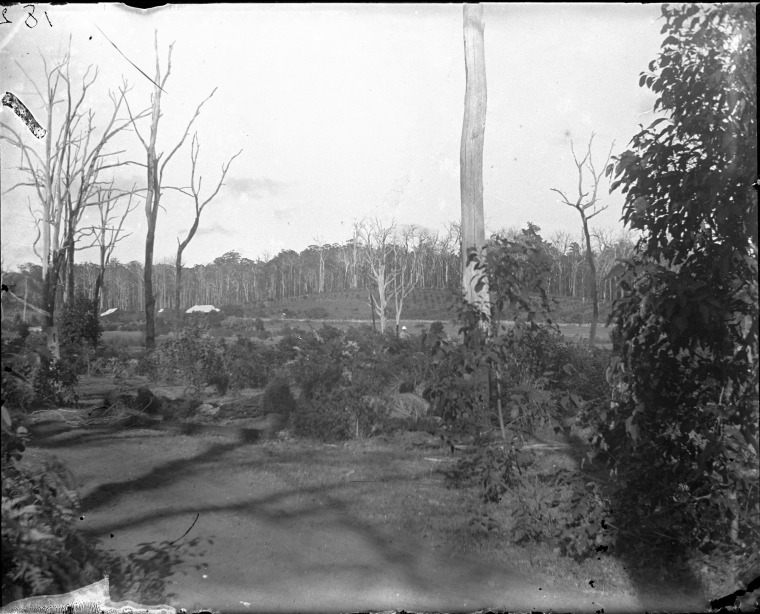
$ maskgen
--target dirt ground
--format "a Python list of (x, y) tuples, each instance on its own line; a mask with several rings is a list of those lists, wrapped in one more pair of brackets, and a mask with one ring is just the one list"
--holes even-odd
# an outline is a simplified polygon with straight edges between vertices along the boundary
[[(445, 534), (430, 529), (464, 516), (455, 491), (446, 490), (440, 469), (454, 460), (421, 436), (330, 445), (300, 441), (256, 440), (247, 430), (229, 424), (206, 433), (187, 435), (167, 427), (162, 430), (53, 429), (37, 435), (27, 454), (30, 462), (50, 454), (59, 457), (72, 471), (82, 497), (81, 527), (99, 538), (103, 546), (124, 555), (169, 541), (181, 560), (172, 564), (159, 558), (152, 572), (159, 576), (163, 602), (191, 612), (273, 611), (473, 611), (483, 608), (514, 611), (641, 611), (642, 603), (630, 594), (606, 592), (600, 587), (583, 590), (488, 560), (453, 553)], [(141, 586), (119, 586), (119, 578), (111, 577), (113, 599), (134, 599), (141, 594)], [(705, 605), (680, 602), (663, 608), (696, 611)]]

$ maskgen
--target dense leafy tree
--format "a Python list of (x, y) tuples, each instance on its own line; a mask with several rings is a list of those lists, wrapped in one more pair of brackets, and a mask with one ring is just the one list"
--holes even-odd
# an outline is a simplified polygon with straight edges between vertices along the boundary
[(83, 295), (77, 295), (66, 304), (60, 325), (60, 339), (62, 343), (69, 345), (77, 345), (83, 343), (87, 343), (97, 348), (102, 331), (99, 323), (97, 303)]
[(757, 193), (752, 186), (757, 178), (756, 73), (756, 29), (752, 4), (688, 5), (663, 5), (664, 37), (660, 53), (639, 80), (659, 96), (654, 109), (663, 115), (634, 136), (628, 148), (606, 169), (626, 196), (624, 219), (628, 226), (641, 232), (636, 255), (621, 268), (624, 297), (615, 304), (611, 318), (621, 335), (618, 374), (630, 383), (625, 401), (613, 406), (604, 443), (611, 447), (620, 481), (619, 508), (631, 521), (690, 550), (697, 545), (704, 552), (720, 547), (746, 553), (760, 544), (757, 480), (758, 428), (758, 338)]

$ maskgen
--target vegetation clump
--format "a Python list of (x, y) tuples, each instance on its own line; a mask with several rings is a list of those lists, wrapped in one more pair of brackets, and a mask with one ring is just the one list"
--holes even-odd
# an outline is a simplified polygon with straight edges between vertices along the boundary
[(275, 378), (265, 388), (262, 400), (262, 408), (265, 413), (277, 413), (282, 414), (287, 418), (296, 408), (296, 402), (292, 394), (287, 381), (282, 378)]
[(85, 342), (94, 348), (98, 346), (102, 333), (97, 310), (97, 303), (82, 295), (76, 295), (65, 304), (59, 326), (59, 332), (60, 344), (68, 346), (76, 346)]
[[(659, 96), (654, 108), (666, 114), (633, 137), (628, 150), (617, 156), (607, 170), (626, 197), (623, 219), (642, 234), (635, 253), (617, 272), (624, 294), (610, 314), (620, 348), (613, 375), (625, 377), (627, 390), (599, 424), (598, 451), (617, 478), (612, 500), (625, 535), (648, 537), (648, 548), (680, 557), (712, 555), (733, 567), (760, 549), (760, 494), (758, 490), (758, 331), (757, 194), (748, 187), (757, 177), (755, 18), (749, 5), (664, 5), (665, 39), (658, 57), (639, 81)], [(628, 552), (642, 550), (635, 538), (626, 542)], [(746, 104), (728, 102), (738, 95)]]

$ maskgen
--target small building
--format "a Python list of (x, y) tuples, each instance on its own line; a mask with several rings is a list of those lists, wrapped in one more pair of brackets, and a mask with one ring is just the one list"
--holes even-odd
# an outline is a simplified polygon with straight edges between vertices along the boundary
[(219, 309), (212, 305), (196, 305), (186, 310), (186, 314), (195, 313), (204, 313), (219, 312)]

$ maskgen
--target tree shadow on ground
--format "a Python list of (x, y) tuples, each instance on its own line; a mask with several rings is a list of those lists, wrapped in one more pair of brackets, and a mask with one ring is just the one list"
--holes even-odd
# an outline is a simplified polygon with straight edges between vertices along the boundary
[[(110, 576), (111, 601), (133, 601), (145, 606), (162, 604), (177, 595), (168, 588), (168, 581), (179, 566), (186, 565), (189, 561), (203, 556), (205, 552), (197, 550), (204, 540), (197, 537), (180, 543), (173, 543), (167, 540), (160, 542), (146, 542), (138, 544), (135, 550), (124, 556), (105, 550), (101, 550), (101, 562), (102, 572)], [(196, 569), (202, 568), (204, 562), (199, 560), (192, 566)]]
[[(618, 489), (609, 488), (611, 515), (606, 520), (616, 529), (616, 540), (612, 546), (599, 548), (620, 561), (624, 566), (639, 602), (645, 610), (683, 610), (682, 604), (687, 604), (687, 609), (697, 603), (702, 604), (704, 610), (709, 611), (709, 599), (705, 594), (704, 587), (689, 563), (691, 555), (674, 536), (660, 533), (648, 526), (648, 519), (631, 513), (635, 499), (635, 491), (626, 488)], [(574, 461), (582, 474), (601, 483), (609, 483), (610, 477), (603, 465), (583, 463), (590, 445), (574, 434), (570, 438), (570, 446), (566, 452)], [(653, 473), (647, 477), (656, 485), (658, 477)], [(688, 527), (681, 527), (677, 534), (686, 534)], [(619, 510), (627, 510), (623, 515)], [(580, 470), (583, 465), (587, 471)]]
[[(345, 491), (351, 489), (351, 483), (340, 479), (314, 485), (303, 485), (279, 474), (278, 481), (286, 486), (273, 493), (246, 495), (232, 503), (211, 499), (206, 502), (180, 501), (163, 509), (145, 509), (98, 525), (96, 536), (106, 538), (110, 534), (144, 525), (149, 526), (168, 518), (181, 518), (196, 515), (220, 514), (242, 516), (253, 526), (274, 527), (286, 532), (295, 527), (321, 527), (330, 534), (339, 535), (351, 543), (361, 544), (372, 552), (372, 565), (379, 569), (393, 569), (407, 582), (423, 592), (434, 593), (440, 588), (433, 581), (417, 553), (395, 534), (391, 536), (379, 526), (356, 516), (345, 499)], [(218, 465), (227, 473), (246, 471), (260, 471), (267, 460), (266, 454), (255, 459), (231, 457), (231, 453), (250, 443), (250, 435), (240, 434), (235, 441), (211, 444), (195, 456), (163, 462), (140, 475), (130, 479), (99, 484), (83, 498), (83, 510), (91, 512), (122, 497), (142, 493), (157, 492), (181, 480), (192, 479), (196, 476), (201, 481), (203, 472), (218, 473)], [(299, 451), (287, 450), (279, 459), (295, 466), (309, 466), (313, 461), (308, 450)], [(406, 472), (391, 473), (391, 466), (383, 469), (382, 480), (386, 485), (421, 478)], [(155, 571), (170, 565), (163, 563), (156, 544)], [(476, 572), (471, 569), (462, 572), (470, 581), (477, 582)], [(156, 584), (155, 594), (161, 594), (160, 585)]]
[[(289, 528), (295, 524), (324, 525), (344, 536), (352, 536), (367, 543), (372, 551), (383, 560), (381, 567), (398, 569), (407, 580), (422, 590), (431, 591), (437, 589), (425, 576), (414, 553), (391, 544), (387, 535), (371, 524), (353, 516), (345, 503), (337, 497), (331, 497), (330, 493), (346, 489), (346, 482), (333, 482), (314, 486), (299, 486), (260, 497), (252, 496), (231, 504), (210, 502), (200, 506), (192, 503), (158, 511), (148, 510), (125, 519), (105, 524), (99, 528), (97, 535), (102, 537), (106, 535), (171, 518), (183, 518), (193, 514), (205, 515), (209, 514), (234, 513), (256, 521), (262, 521), (270, 526)], [(170, 482), (190, 475), (194, 472), (186, 460), (168, 463), (166, 468), (156, 468), (147, 475), (127, 482), (106, 484), (99, 487), (85, 501), (85, 509), (91, 511), (118, 496), (160, 488)], [(215, 446), (191, 462), (207, 462), (212, 455), (220, 459), (224, 449), (230, 450), (235, 446), (228, 444)], [(287, 502), (294, 497), (320, 498), (325, 505), (306, 505), (294, 507)], [(386, 475), (384, 482), (392, 482), (394, 478)], [(409, 476), (399, 476), (395, 479), (406, 481)], [(231, 472), (237, 469), (231, 464), (226, 466)]]

